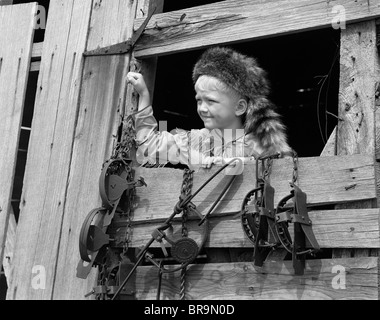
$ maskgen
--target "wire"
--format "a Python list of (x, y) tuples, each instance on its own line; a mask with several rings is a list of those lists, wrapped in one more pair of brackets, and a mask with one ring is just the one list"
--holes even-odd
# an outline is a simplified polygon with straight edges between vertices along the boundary
[[(328, 139), (327, 134), (327, 111), (328, 97), (328, 93), (330, 85), (331, 78), (331, 74), (336, 61), (339, 55), (339, 48), (338, 46), (331, 66), (327, 74), (322, 76), (317, 76), (322, 78), (324, 79), (319, 81), (318, 85), (322, 82), (318, 93), (317, 104), (317, 118), (318, 126), (321, 137), (324, 144), (326, 144), (326, 140)], [(324, 85), (327, 80), (328, 80), (327, 84), (327, 88), (325, 100), (325, 133), (326, 139), (324, 136), (321, 124), (320, 117), (320, 101), (322, 92)]]

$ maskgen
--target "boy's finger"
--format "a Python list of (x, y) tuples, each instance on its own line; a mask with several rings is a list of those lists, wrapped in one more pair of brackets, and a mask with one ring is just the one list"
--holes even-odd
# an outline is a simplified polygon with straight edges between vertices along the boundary
[(137, 83), (137, 79), (135, 79), (135, 78), (131, 76), (127, 76), (127, 81), (133, 85), (135, 85)]
[(134, 72), (129, 72), (127, 75), (127, 77), (132, 77), (130, 78), (138, 79), (141, 75), (141, 74)]

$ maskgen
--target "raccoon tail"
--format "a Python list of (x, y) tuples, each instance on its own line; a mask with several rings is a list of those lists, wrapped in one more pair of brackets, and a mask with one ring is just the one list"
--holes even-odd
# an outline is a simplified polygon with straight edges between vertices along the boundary
[(275, 105), (265, 97), (258, 97), (254, 102), (250, 101), (246, 115), (245, 122), (245, 129), (246, 133), (252, 133), (256, 138), (264, 152), (259, 156), (265, 156), (280, 153), (283, 155), (291, 154), (292, 150), (288, 144), (285, 125), (282, 122), (281, 117), (275, 110)]

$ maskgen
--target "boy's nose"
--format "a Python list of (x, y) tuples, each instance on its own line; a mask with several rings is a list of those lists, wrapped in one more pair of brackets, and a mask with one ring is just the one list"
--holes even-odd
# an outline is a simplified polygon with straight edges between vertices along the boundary
[(205, 103), (204, 102), (200, 102), (199, 104), (198, 102), (198, 108), (199, 112), (203, 113), (207, 113), (208, 111), (208, 109)]

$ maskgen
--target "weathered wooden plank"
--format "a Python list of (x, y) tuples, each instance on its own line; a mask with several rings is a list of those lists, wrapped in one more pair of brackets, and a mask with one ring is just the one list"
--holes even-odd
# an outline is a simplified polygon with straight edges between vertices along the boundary
[(337, 127), (335, 127), (328, 140), (324, 148), (321, 153), (321, 156), (335, 156), (336, 154), (336, 143)]
[[(310, 211), (309, 214), (313, 224), (313, 231), (318, 242), (321, 248), (380, 248), (380, 244), (379, 209), (340, 210), (321, 210)], [(246, 236), (242, 228), (240, 217), (226, 216), (215, 214), (210, 220), (209, 235), (205, 247), (212, 248), (253, 247), (253, 245)], [(163, 223), (158, 221), (154, 222), (134, 221), (130, 247), (139, 247), (145, 245), (151, 237), (153, 230)], [(122, 246), (126, 229), (126, 222), (121, 220), (116, 220), (108, 232), (115, 241), (114, 246)], [(199, 220), (193, 221), (190, 220), (187, 224), (190, 237), (200, 243), (203, 227), (198, 227)], [(173, 227), (165, 231), (169, 237), (181, 238), (181, 222), (178, 218), (173, 224)], [(290, 225), (290, 233), (293, 235), (292, 225)], [(157, 247), (160, 245), (156, 242), (152, 245)]]
[(4, 256), (2, 264), (4, 269), (4, 271), (8, 285), (10, 284), (12, 271), (13, 256), (15, 245), (16, 237), (17, 223), (12, 209), (11, 208), (11, 212), (9, 217), (7, 234), (5, 244), (4, 252)]
[[(81, 54), (85, 48), (92, 1), (60, 0), (51, 0), (50, 4), (40, 71), (39, 75), (34, 113), (20, 209), (20, 213), (13, 267), (13, 273), (11, 284), (7, 294), (7, 299), (52, 299), (55, 289), (54, 285), (57, 277), (57, 257), (61, 254), (59, 250), (69, 178), (72, 153), (72, 146), (75, 136), (75, 129), (77, 125), (78, 103), (82, 66)], [(40, 282), (41, 287), (35, 284)]]
[[(299, 158), (299, 175), (298, 184), (307, 195), (309, 205), (318, 205), (376, 198), (374, 174), (374, 161), (372, 156), (353, 155), (342, 157), (323, 157)], [(134, 213), (136, 219), (143, 220), (166, 217), (171, 214), (180, 194), (183, 171), (166, 168), (153, 169), (138, 168), (135, 176), (142, 176), (147, 183), (147, 187), (137, 189), (136, 206)], [(244, 164), (244, 172), (236, 178), (232, 186), (215, 209), (218, 213), (239, 212), (245, 195), (255, 187), (256, 179), (254, 161), (250, 160)], [(292, 176), (293, 167), (292, 159), (278, 159), (273, 162), (271, 177), (271, 183), (275, 189), (275, 203), (290, 192), (289, 182)], [(194, 198), (193, 202), (201, 212), (206, 212), (217, 198), (224, 185), (229, 181), (230, 176), (222, 172), (213, 180)], [(220, 166), (209, 169), (195, 168), (193, 190), (194, 193)]]
[(10, 6), (1, 6), (0, 9), (0, 120), (0, 190), (0, 261), (3, 262), (3, 254), (6, 238), (9, 217), (11, 210), (11, 199), (16, 163), (17, 152), (20, 134), (24, 106), (24, 102), (28, 77), (34, 31), (34, 15), (37, 11), (37, 7), (35, 3), (29, 4)]
[[(56, 278), (53, 299), (85, 299), (84, 295), (93, 289), (98, 270), (94, 267), (86, 280), (76, 278), (76, 269), (80, 258), (78, 246), (80, 229), (88, 212), (94, 208), (101, 206), (98, 181), (104, 161), (110, 158), (123, 110), (123, 105), (126, 87), (125, 82), (126, 72), (128, 71), (129, 55), (109, 57), (88, 57), (84, 62), (83, 80), (81, 90), (77, 125), (75, 129), (75, 134), (66, 199), (65, 214), (63, 219)], [(114, 41), (120, 42), (126, 40), (131, 35), (136, 8), (136, 1), (126, 1), (105, 0), (93, 2), (87, 49), (102, 45), (107, 45)]]
[[(365, 258), (329, 259), (306, 260), (305, 275), (295, 277), (291, 261), (275, 262), (267, 261), (262, 268), (256, 268), (251, 262), (209, 264), (203, 264), (193, 265), (188, 268), (186, 279), (186, 300), (216, 300), (220, 299), (257, 300), (378, 300), (378, 258)], [(158, 284), (157, 267), (137, 267), (136, 286), (136, 297), (141, 300), (156, 299)], [(180, 272), (164, 274), (162, 279), (161, 300), (170, 300), (179, 299), (180, 287)]]
[[(339, 118), (343, 120), (338, 122), (337, 140), (337, 155), (357, 154), (357, 153), (375, 156), (375, 113), (376, 85), (379, 80), (379, 72), (378, 57), (376, 43), (376, 21), (371, 21), (348, 25), (346, 29), (342, 30), (341, 36), (340, 55), (340, 81), (338, 111)], [(377, 201), (369, 201), (353, 204), (343, 204), (337, 208), (367, 208), (377, 206)], [(335, 257), (346, 256), (352, 256), (352, 253), (347, 250), (340, 251), (336, 250), (333, 253)], [(354, 254), (365, 255), (369, 255), (368, 251), (364, 252), (357, 252)]]
[[(259, 2), (247, 0), (229, 0), (206, 5), (155, 15), (149, 24), (148, 29), (136, 46), (136, 57), (167, 54), (181, 51), (201, 48), (211, 45), (256, 39), (272, 36), (276, 36), (319, 28), (330, 27), (338, 20), (349, 23), (365, 19), (374, 19), (380, 16), (380, 3), (376, 0), (359, 0), (355, 1), (347, 0), (325, 1), (303, 0), (295, 0)], [(142, 19), (136, 21), (135, 29), (142, 23)], [(337, 4), (344, 7), (335, 7)]]
[(343, 120), (338, 122), (337, 155), (357, 154), (357, 153), (373, 155), (375, 150), (374, 137), (374, 117), (376, 89), (376, 84), (379, 80), (378, 78), (376, 40), (376, 26), (375, 21), (369, 21), (348, 26), (346, 30), (342, 30), (341, 43), (339, 105), (339, 117)]

